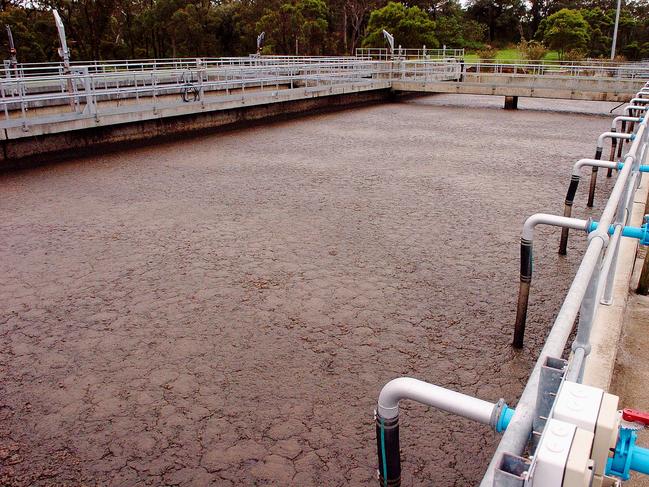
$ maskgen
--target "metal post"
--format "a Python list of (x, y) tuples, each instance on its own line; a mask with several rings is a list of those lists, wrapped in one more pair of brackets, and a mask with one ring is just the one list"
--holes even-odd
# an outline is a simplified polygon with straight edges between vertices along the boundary
[[(71, 77), (70, 64), (70, 55), (66, 38), (64, 25), (57, 10), (53, 10), (53, 12), (61, 46), (58, 50), (58, 53), (62, 60), (64, 69), (63, 73), (67, 78), (68, 93), (71, 95), (73, 91), (73, 85)], [(73, 97), (70, 95), (69, 102), (72, 109), (75, 110), (75, 103)]]
[(582, 362), (579, 364), (577, 376), (580, 380), (583, 373), (584, 361), (585, 357), (590, 353), (591, 347), (589, 342), (592, 325), (596, 315), (599, 302), (598, 297), (598, 292), (600, 276), (602, 251), (599, 256), (592, 275), (588, 283), (585, 295), (581, 303), (577, 331), (577, 335), (572, 345), (572, 350), (577, 355), (577, 350), (583, 350)]
[(261, 50), (263, 42), (265, 38), (265, 32), (262, 32), (258, 35), (257, 40), (257, 54), (258, 56), (261, 55)]
[(394, 54), (394, 36), (385, 30), (383, 30), (383, 35), (389, 44), (390, 48), (390, 53), (393, 58)]
[[(10, 54), (11, 68), (15, 71), (17, 68), (17, 59), (16, 54), (17, 52), (15, 48), (14, 41), (11, 29), (9, 25), (5, 25), (8, 37), (8, 41), (10, 50)], [(14, 73), (14, 77), (17, 77), (17, 73)]]
[(611, 53), (610, 57), (612, 61), (615, 57), (617, 39), (620, 13), (621, 9), (621, 0), (617, 0), (617, 5), (613, 37), (612, 42)]

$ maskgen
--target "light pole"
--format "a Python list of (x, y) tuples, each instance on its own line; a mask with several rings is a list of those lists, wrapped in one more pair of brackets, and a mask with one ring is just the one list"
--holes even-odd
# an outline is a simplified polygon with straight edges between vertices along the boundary
[(617, 38), (618, 32), (619, 21), (621, 6), (621, 0), (617, 0), (617, 7), (615, 20), (613, 37), (611, 51), (611, 61), (615, 58)]
[(5, 25), (8, 37), (10, 52), (11, 68), (16, 69), (17, 67), (17, 55), (16, 57), (17, 52), (15, 48), (13, 37), (11, 29), (9, 25)]
[(386, 39), (390, 46), (391, 55), (394, 56), (394, 37), (390, 33), (385, 30), (383, 30), (383, 35), (385, 39)]
[(257, 55), (259, 56), (261, 53), (262, 45), (264, 41), (265, 37), (265, 31), (259, 34), (257, 38)]
[(63, 62), (63, 73), (67, 78), (67, 84), (69, 96), (69, 103), (73, 111), (75, 110), (75, 102), (72, 96), (74, 89), (71, 77), (70, 60), (70, 54), (67, 43), (64, 25), (57, 10), (53, 10), (53, 14), (59, 37), (61, 47), (57, 50)]

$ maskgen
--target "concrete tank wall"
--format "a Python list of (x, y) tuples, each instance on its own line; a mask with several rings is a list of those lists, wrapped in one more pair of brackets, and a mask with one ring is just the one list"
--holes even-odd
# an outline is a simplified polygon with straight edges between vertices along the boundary
[(310, 98), (189, 114), (182, 116), (150, 119), (124, 124), (108, 125), (56, 133), (42, 134), (16, 139), (6, 139), (0, 140), (2, 148), (0, 155), (0, 171), (45, 164), (73, 156), (86, 155), (117, 148), (125, 143), (134, 144), (146, 144), (162, 138), (166, 140), (193, 133), (229, 129), (245, 126), (258, 122), (342, 109), (353, 106), (386, 101), (393, 96), (389, 89), (376, 90)]

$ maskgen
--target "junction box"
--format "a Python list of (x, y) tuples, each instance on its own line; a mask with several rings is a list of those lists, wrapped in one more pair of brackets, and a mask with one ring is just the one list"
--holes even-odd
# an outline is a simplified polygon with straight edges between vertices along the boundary
[(616, 446), (621, 417), (618, 408), (619, 398), (600, 389), (582, 384), (564, 381), (559, 388), (553, 407), (542, 433), (529, 470), (524, 481), (525, 487), (606, 487), (620, 485), (619, 480), (605, 476), (607, 462)]

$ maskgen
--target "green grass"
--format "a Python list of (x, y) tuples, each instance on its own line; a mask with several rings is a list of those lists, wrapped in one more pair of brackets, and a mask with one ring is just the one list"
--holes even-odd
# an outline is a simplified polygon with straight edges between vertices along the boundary
[[(502, 49), (498, 50), (495, 60), (499, 61), (511, 61), (523, 59), (520, 53), (517, 49), (513, 48), (514, 49)], [(542, 58), (549, 61), (554, 60), (558, 60), (559, 56), (557, 51), (550, 51)], [(467, 62), (478, 62), (478, 55), (475, 53), (467, 53), (464, 58)]]

